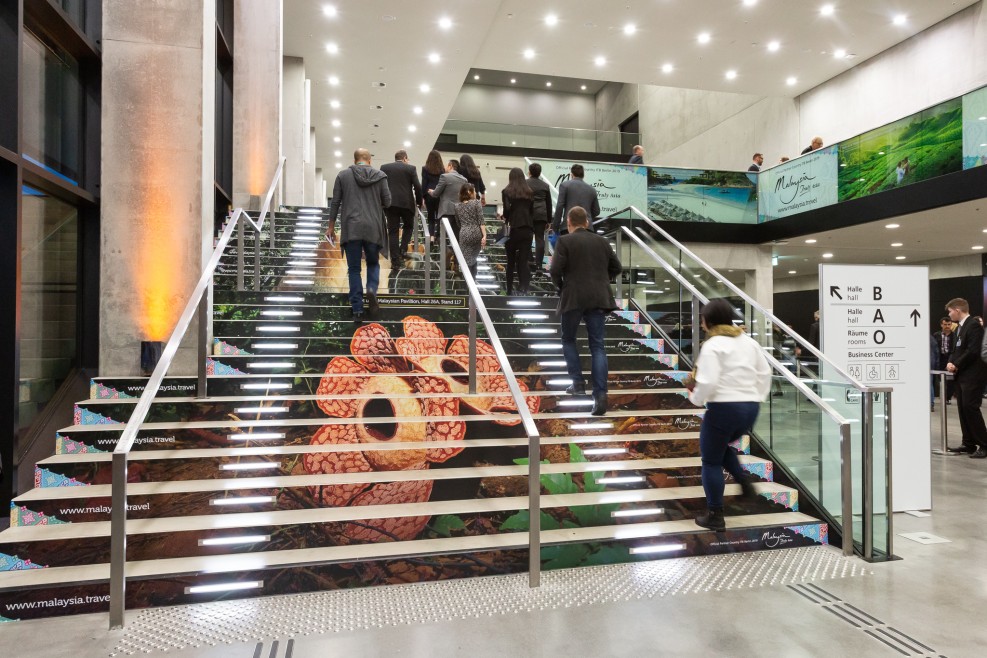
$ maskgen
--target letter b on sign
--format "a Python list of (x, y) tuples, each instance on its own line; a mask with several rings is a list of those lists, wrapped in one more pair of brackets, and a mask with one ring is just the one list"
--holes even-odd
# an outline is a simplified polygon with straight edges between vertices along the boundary
[(877, 301), (882, 299), (882, 291), (881, 287), (875, 286), (873, 288), (873, 301)]

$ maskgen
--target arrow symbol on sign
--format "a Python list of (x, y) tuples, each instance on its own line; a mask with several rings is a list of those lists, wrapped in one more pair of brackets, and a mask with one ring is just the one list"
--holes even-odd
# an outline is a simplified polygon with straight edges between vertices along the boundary
[(917, 309), (913, 310), (910, 316), (913, 320), (914, 324), (913, 326), (917, 327), (918, 323), (918, 320), (921, 316)]
[(839, 291), (839, 287), (831, 284), (830, 289), (830, 297), (834, 296), (841, 300), (843, 299), (843, 298)]

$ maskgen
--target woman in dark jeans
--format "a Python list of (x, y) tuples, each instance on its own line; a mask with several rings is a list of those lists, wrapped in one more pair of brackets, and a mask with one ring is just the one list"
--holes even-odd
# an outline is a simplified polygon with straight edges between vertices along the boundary
[(502, 191), (503, 207), (503, 218), (510, 228), (509, 238), (505, 246), (506, 252), (506, 281), (507, 295), (514, 295), (514, 279), (516, 274), (518, 279), (518, 295), (528, 295), (530, 275), (531, 246), (534, 234), (533, 209), (533, 192), (526, 182), (523, 171), (518, 167), (510, 170), (508, 186)]
[(458, 173), (465, 177), (469, 183), (473, 185), (480, 200), (482, 206), (486, 206), (485, 193), (485, 187), (481, 173), (473, 158), (467, 154), (463, 154), (459, 161)]
[(441, 155), (436, 149), (429, 152), (425, 165), (422, 167), (421, 180), (423, 195), (426, 206), (428, 226), (433, 245), (437, 239), (438, 227), (437, 211), (439, 204), (439, 198), (431, 196), (428, 192), (436, 187), (440, 177), (445, 171)]

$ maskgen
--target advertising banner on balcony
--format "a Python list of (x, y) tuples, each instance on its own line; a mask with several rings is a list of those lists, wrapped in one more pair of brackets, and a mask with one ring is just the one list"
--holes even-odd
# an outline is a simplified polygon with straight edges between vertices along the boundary
[(962, 100), (963, 106), (963, 169), (969, 169), (987, 164), (987, 88), (983, 88), (965, 95)]
[(762, 172), (758, 176), (760, 222), (768, 221), (781, 218), (837, 203), (838, 147), (825, 147)]
[(963, 169), (963, 114), (962, 99), (953, 99), (941, 104), (843, 142), (839, 143), (839, 201), (846, 201), (957, 171)]
[[(643, 211), (647, 197), (646, 188), (646, 168), (642, 167), (615, 164), (590, 162), (581, 164), (585, 170), (584, 181), (596, 189), (602, 216), (606, 217), (633, 205)], [(571, 168), (575, 163), (571, 161), (549, 160), (539, 160), (543, 168), (542, 177), (557, 188), (571, 176)]]
[(657, 221), (711, 222), (722, 223), (757, 223), (756, 177), (744, 172), (648, 167), (647, 210), (650, 217)]

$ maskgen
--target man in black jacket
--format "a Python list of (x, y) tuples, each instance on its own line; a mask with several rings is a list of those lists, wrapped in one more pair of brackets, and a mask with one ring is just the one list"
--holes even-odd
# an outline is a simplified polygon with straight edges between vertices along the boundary
[(583, 180), (585, 173), (584, 167), (578, 163), (571, 167), (571, 178), (565, 181), (559, 186), (558, 197), (552, 229), (555, 233), (559, 233), (563, 230), (562, 222), (563, 216), (568, 217), (569, 211), (576, 207), (582, 207), (587, 213), (591, 220), (600, 215), (600, 206), (596, 189)]
[(535, 273), (543, 272), (542, 268), (545, 254), (545, 233), (552, 220), (551, 203), (551, 189), (548, 183), (540, 179), (542, 168), (539, 163), (531, 163), (528, 169), (529, 177), (526, 181), (533, 192), (533, 217), (535, 245), (535, 258), (532, 268)]
[(559, 238), (550, 268), (552, 280), (560, 291), (559, 311), (563, 352), (571, 382), (566, 392), (575, 395), (585, 395), (585, 382), (580, 364), (580, 358), (576, 343), (576, 332), (581, 321), (585, 321), (591, 357), (591, 369), (594, 404), (591, 413), (596, 416), (605, 415), (607, 407), (607, 389), (608, 365), (604, 342), (605, 317), (617, 307), (609, 283), (622, 272), (622, 266), (607, 240), (589, 230), (589, 220), (586, 210), (578, 206), (569, 211), (567, 218), (568, 235)]
[(953, 352), (945, 368), (955, 374), (954, 387), (962, 435), (962, 445), (957, 448), (947, 448), (951, 452), (969, 453), (972, 458), (987, 458), (987, 426), (980, 410), (984, 388), (987, 383), (987, 366), (980, 357), (984, 335), (984, 330), (978, 318), (972, 317), (969, 313), (969, 304), (965, 299), (955, 298), (947, 303), (946, 307), (950, 320), (960, 323)]
[(391, 206), (384, 211), (387, 217), (389, 240), (389, 247), (392, 269), (400, 268), (403, 264), (403, 257), (410, 244), (414, 228), (415, 208), (423, 205), (422, 189), (416, 167), (409, 163), (407, 152), (403, 149), (395, 152), (395, 161), (381, 166), (381, 170), (387, 175), (388, 184), (392, 197)]
[[(940, 319), (940, 331), (933, 334), (933, 338), (936, 344), (937, 361), (935, 365), (934, 369), (939, 370), (945, 370), (955, 346), (956, 338), (956, 334), (953, 329), (952, 321), (947, 316)], [(948, 404), (953, 397), (954, 384), (952, 379), (946, 379), (946, 396), (942, 403)], [(936, 381), (936, 389), (938, 393), (938, 381)], [(938, 380), (938, 375), (933, 379)]]

